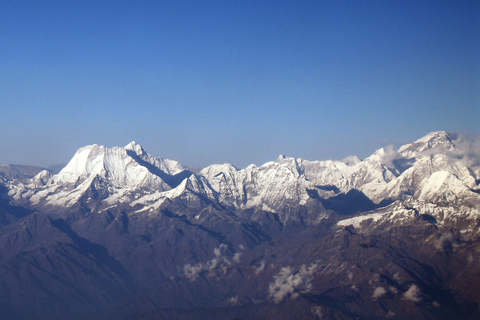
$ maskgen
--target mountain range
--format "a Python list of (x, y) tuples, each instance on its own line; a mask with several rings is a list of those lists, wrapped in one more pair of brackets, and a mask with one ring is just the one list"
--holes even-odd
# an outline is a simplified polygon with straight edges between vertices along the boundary
[(153, 156), (134, 141), (123, 147), (86, 146), (79, 149), (67, 165), (57, 173), (47, 170), (8, 165), (0, 165), (0, 313), (3, 319), (379, 319), (479, 319), (480, 314), (480, 147), (476, 139), (440, 131), (431, 133), (396, 150), (390, 146), (378, 150), (364, 160), (351, 156), (343, 160), (312, 161), (280, 155), (275, 161), (239, 169), (230, 164), (216, 164), (193, 172), (176, 161)]

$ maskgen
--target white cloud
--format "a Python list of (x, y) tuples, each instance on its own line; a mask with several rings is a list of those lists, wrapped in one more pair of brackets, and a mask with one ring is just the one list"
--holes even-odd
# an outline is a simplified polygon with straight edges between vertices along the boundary
[(434, 240), (434, 245), (437, 250), (443, 250), (444, 246), (453, 240), (454, 237), (453, 234), (449, 233), (443, 233), (440, 238)]
[(394, 274), (393, 277), (394, 280), (401, 284), (403, 281), (399, 273), (400, 272), (398, 272)]
[(275, 277), (274, 276), (275, 281), (269, 284), (269, 298), (273, 300), (275, 303), (279, 303), (288, 296), (293, 299), (297, 298), (301, 292), (302, 293), (310, 292), (312, 288), (311, 281), (315, 272), (318, 268), (316, 263), (311, 265), (308, 268), (303, 264), (296, 274), (291, 267), (283, 267)]
[(386, 295), (386, 291), (385, 288), (381, 287), (376, 287), (374, 290), (372, 297), (374, 299), (376, 299), (384, 295), (385, 293)]
[(462, 161), (464, 165), (471, 167), (475, 167), (480, 166), (480, 135), (462, 134), (451, 134), (456, 137), (455, 144), (455, 150), (448, 152), (449, 155), (454, 156)]
[[(215, 274), (214, 271), (215, 269), (220, 268), (225, 274), (228, 267), (232, 266), (232, 261), (228, 257), (223, 255), (223, 253), (227, 248), (226, 244), (221, 244), (219, 247), (214, 249), (214, 258), (211, 260), (204, 263), (188, 264), (183, 267), (184, 275), (192, 281), (195, 281), (199, 275), (203, 272), (208, 272), (211, 277)], [(236, 253), (233, 258), (233, 262), (239, 262), (241, 254), (240, 253)]]
[(240, 257), (243, 255), (240, 253), (235, 253), (233, 257), (233, 262), (237, 263), (240, 261)]
[(320, 306), (315, 306), (311, 308), (311, 311), (313, 315), (314, 315), (316, 319), (323, 319), (324, 316), (322, 311), (322, 307)]
[(420, 296), (421, 292), (417, 285), (413, 284), (412, 284), (408, 290), (403, 294), (403, 299), (412, 301), (413, 302), (418, 302), (421, 300)]
[(384, 153), (381, 160), (382, 164), (383, 164), (388, 167), (394, 167), (394, 163), (393, 165), (394, 160), (401, 158), (401, 156), (395, 149), (393, 145), (387, 145), (384, 149)]
[(238, 306), (242, 304), (240, 302), (238, 296), (234, 296), (227, 300), (228, 303), (233, 306)]
[(351, 281), (352, 281), (353, 277), (353, 273), (350, 271), (348, 271), (347, 274), (348, 279)]
[(263, 271), (265, 268), (265, 260), (261, 260), (263, 261), (261, 262), (259, 267), (254, 267), (255, 271), (255, 274), (258, 276), (262, 270)]
[(216, 257), (220, 257), (222, 254), (222, 250), (227, 248), (225, 244), (221, 244), (219, 247), (214, 249), (214, 254)]
[(185, 276), (191, 280), (192, 281), (196, 280), (196, 279), (200, 273), (206, 269), (204, 264), (200, 264), (202, 263), (196, 265), (186, 264), (183, 269)]

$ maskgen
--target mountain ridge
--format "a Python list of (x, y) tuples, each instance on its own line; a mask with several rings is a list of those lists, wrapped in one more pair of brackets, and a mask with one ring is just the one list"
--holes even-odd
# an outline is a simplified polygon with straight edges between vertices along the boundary
[(353, 156), (343, 160), (313, 161), (283, 156), (259, 166), (251, 165), (240, 170), (230, 164), (217, 164), (192, 172), (175, 161), (152, 156), (134, 141), (123, 148), (92, 145), (80, 148), (69, 163), (57, 174), (44, 170), (32, 178), (3, 176), (0, 182), (0, 310), (7, 319), (85, 319), (162, 319), (237, 319), (450, 319), (456, 317), (475, 319), (480, 317), (480, 286), (471, 285), (480, 282), (480, 165), (474, 143), (467, 143), (463, 137), (440, 131), (431, 133), (396, 150), (387, 145), (363, 160)]

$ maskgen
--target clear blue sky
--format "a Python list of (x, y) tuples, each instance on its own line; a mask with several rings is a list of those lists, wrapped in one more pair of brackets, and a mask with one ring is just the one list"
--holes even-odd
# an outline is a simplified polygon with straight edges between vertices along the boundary
[(405, 143), (436, 130), (480, 132), (480, 1), (140, 1), (13, 1), (0, 0), (0, 163), (32, 164), (44, 166), (67, 162), (79, 147), (94, 143), (109, 146), (124, 146), (133, 140), (143, 145), (149, 153), (193, 166), (230, 162), (239, 167), (274, 160), (280, 154), (313, 160), (340, 159), (350, 154), (365, 157), (384, 145)]

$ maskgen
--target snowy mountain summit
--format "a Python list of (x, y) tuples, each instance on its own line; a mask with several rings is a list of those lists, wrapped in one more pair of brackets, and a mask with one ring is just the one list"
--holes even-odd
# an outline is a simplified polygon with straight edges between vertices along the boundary
[(79, 183), (97, 176), (107, 180), (114, 185), (133, 188), (140, 187), (147, 187), (166, 190), (171, 188), (166, 182), (161, 179), (161, 174), (170, 175), (182, 171), (182, 166), (177, 162), (154, 157), (150, 155), (137, 143), (132, 142), (123, 148), (107, 148), (103, 146), (93, 145), (84, 147), (79, 149), (69, 163), (59, 173), (56, 177), (57, 182), (62, 183)]

